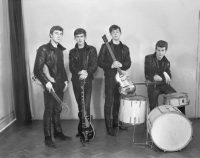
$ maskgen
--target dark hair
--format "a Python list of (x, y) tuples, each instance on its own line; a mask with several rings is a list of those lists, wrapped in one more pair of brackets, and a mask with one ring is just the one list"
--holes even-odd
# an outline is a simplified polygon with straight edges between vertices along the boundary
[(56, 30), (62, 31), (63, 33), (63, 28), (60, 26), (53, 26), (50, 30), (50, 34), (54, 34), (52, 33)]
[(109, 31), (110, 33), (114, 30), (120, 29), (119, 30), (121, 33), (121, 28), (120, 27), (116, 25), (112, 25), (111, 27), (110, 25)]
[(161, 48), (165, 47), (166, 51), (168, 48), (168, 43), (166, 41), (160, 40), (156, 43), (156, 50), (157, 48), (157, 47), (161, 47)]
[(74, 36), (81, 34), (85, 34), (83, 35), (86, 36), (86, 32), (83, 28), (79, 28), (74, 31)]

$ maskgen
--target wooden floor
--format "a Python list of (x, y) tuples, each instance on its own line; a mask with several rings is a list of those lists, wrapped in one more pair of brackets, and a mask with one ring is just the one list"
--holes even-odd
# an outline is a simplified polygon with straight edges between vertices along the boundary
[[(64, 133), (73, 136), (72, 140), (64, 141), (55, 140), (57, 147), (56, 149), (49, 148), (44, 145), (43, 128), (42, 121), (33, 121), (32, 125), (21, 127), (14, 124), (2, 133), (0, 133), (0, 157), (3, 158), (68, 158), (200, 158), (200, 120), (192, 120), (193, 124), (193, 136), (192, 140), (185, 148), (178, 152), (164, 152), (156, 148), (151, 148), (145, 145), (135, 145), (132, 141), (133, 127), (131, 127), (126, 131), (119, 131), (117, 137), (110, 136), (106, 134), (104, 120), (94, 120), (94, 126), (96, 130), (96, 136), (93, 141), (83, 145), (78, 138), (75, 137), (78, 121), (76, 120), (63, 120), (62, 123)], [(138, 125), (136, 128), (136, 142), (145, 142), (145, 130), (144, 125)]]

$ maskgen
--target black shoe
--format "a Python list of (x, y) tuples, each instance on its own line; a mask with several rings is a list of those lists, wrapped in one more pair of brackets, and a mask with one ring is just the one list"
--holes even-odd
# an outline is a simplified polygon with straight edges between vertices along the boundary
[(124, 126), (119, 126), (119, 129), (122, 130), (128, 130), (128, 127)]
[(80, 137), (82, 135), (78, 132), (76, 135), (76, 137)]
[(107, 131), (107, 134), (112, 136), (116, 136), (117, 134), (117, 133), (114, 129), (114, 128), (109, 127)]
[(45, 139), (45, 145), (49, 147), (56, 148), (56, 146), (54, 142), (52, 141), (51, 136), (46, 136)]
[(57, 132), (59, 133), (54, 133), (54, 138), (59, 138), (61, 140), (69, 140), (73, 139), (69, 136), (64, 135), (62, 132)]
[(124, 125), (125, 124), (120, 121), (119, 124), (119, 129), (122, 130), (128, 130), (128, 127)]

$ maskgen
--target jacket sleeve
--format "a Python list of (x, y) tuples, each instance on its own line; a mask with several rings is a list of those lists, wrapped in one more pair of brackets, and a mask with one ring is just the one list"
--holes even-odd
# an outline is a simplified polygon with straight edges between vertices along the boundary
[(169, 60), (166, 64), (166, 66), (164, 70), (169, 76), (171, 79), (172, 77), (170, 69), (170, 64)]
[(64, 56), (62, 52), (62, 61), (63, 73), (63, 77), (64, 81), (68, 81), (67, 73), (66, 72), (64, 62)]
[(105, 44), (104, 43), (101, 47), (98, 58), (98, 66), (105, 70), (106, 69), (111, 69), (112, 62), (111, 64), (111, 62), (107, 62), (109, 61), (105, 59), (107, 59), (107, 55), (106, 54), (108, 50)]
[(96, 48), (92, 47), (91, 48), (91, 52), (89, 58), (90, 58), (89, 62), (90, 61), (88, 64), (88, 66), (87, 70), (89, 74), (93, 74), (97, 69), (97, 53)]
[(81, 70), (79, 70), (79, 66), (77, 62), (77, 58), (76, 60), (73, 54), (73, 52), (74, 51), (70, 50), (69, 57), (69, 68), (71, 73), (74, 74), (79, 74), (77, 73)]
[(123, 56), (122, 67), (121, 68), (122, 70), (126, 70), (130, 68), (131, 64), (130, 54), (129, 49), (128, 47), (125, 47), (124, 53), (126, 54)]
[(155, 72), (155, 70), (152, 64), (152, 62), (151, 57), (147, 56), (145, 56), (145, 79), (147, 80), (154, 81), (153, 76), (154, 78)]
[(47, 82), (49, 82), (48, 78), (46, 76), (43, 72), (43, 67), (45, 63), (46, 55), (46, 49), (41, 47), (37, 50), (37, 53), (34, 66), (34, 74), (40, 81), (44, 86)]

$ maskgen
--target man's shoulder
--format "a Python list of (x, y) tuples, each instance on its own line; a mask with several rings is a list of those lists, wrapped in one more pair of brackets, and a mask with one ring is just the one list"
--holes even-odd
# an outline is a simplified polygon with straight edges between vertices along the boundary
[(154, 54), (149, 54), (144, 57), (148, 59), (149, 58), (153, 58), (154, 56)]
[(48, 49), (48, 44), (44, 44), (40, 46), (39, 46), (38, 50), (39, 52), (42, 51), (47, 51)]
[(90, 51), (95, 51), (97, 49), (95, 47), (91, 45), (87, 45), (88, 49), (92, 50)]

